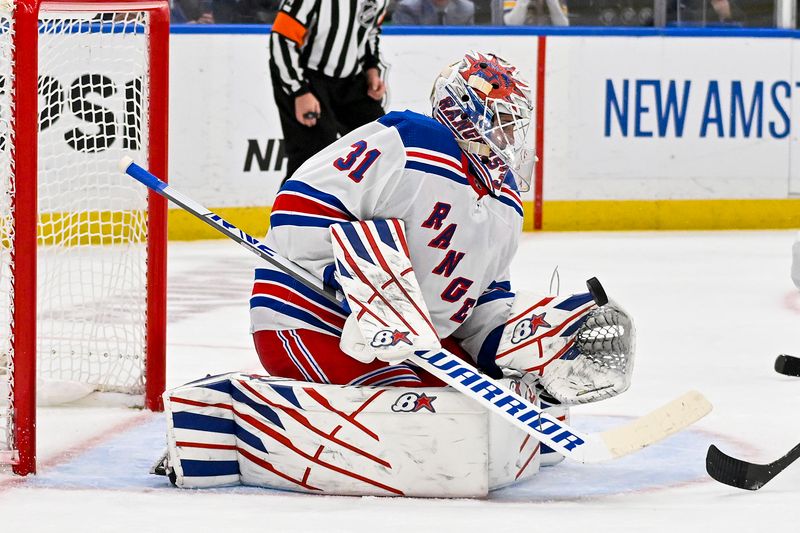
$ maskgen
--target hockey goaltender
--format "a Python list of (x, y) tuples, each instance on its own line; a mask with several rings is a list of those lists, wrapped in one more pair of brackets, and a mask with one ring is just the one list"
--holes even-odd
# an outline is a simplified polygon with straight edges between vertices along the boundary
[[(629, 315), (607, 299), (598, 283), (590, 285), (591, 292), (556, 296), (511, 291), (509, 266), (517, 248), (523, 221), (520, 193), (528, 190), (535, 162), (530, 131), (532, 109), (529, 87), (515, 67), (492, 53), (469, 53), (438, 75), (431, 95), (432, 117), (408, 111), (393, 112), (344, 136), (307, 161), (282, 187), (274, 203), (266, 247), (346, 298), (341, 305), (309, 288), (289, 268), (257, 267), (250, 305), (256, 351), (269, 377), (236, 373), (203, 379), (167, 392), (168, 452), (156, 468), (180, 487), (193, 488), (243, 484), (322, 494), (481, 497), (494, 489), (527, 479), (564, 457), (466, 395), (495, 400), (504, 394), (483, 384), (477, 372), (460, 371), (462, 390), (451, 388), (408, 360), (437, 349), (456, 356), (540, 410), (531, 412), (568, 427), (570, 406), (613, 397), (630, 387), (636, 333)], [(541, 438), (558, 445), (556, 435), (529, 421)], [(521, 400), (504, 400), (506, 414), (521, 411)], [(578, 437), (561, 448), (563, 454), (583, 443)]]

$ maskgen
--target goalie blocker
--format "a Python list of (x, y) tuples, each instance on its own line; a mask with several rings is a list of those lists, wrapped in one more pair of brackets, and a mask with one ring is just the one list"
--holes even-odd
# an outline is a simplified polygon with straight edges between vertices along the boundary
[[(320, 494), (441, 497), (484, 497), (492, 490), (528, 479), (537, 473), (542, 462), (539, 442), (451, 388), (357, 387), (306, 383), (287, 379), (233, 373), (201, 380), (164, 393), (164, 406), (169, 421), (166, 469), (174, 483), (181, 488), (204, 488), (239, 484)], [(538, 405), (535, 389), (522, 379), (508, 377), (502, 383)], [(547, 409), (552, 416), (563, 416), (562, 407)]]

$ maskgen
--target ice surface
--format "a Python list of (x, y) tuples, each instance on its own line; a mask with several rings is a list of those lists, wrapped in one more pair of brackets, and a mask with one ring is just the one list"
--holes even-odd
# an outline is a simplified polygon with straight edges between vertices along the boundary
[[(549, 532), (585, 529), (604, 532), (798, 531), (793, 511), (800, 496), (800, 466), (791, 467), (755, 494), (712, 482), (704, 473), (704, 453), (710, 442), (739, 457), (768, 463), (800, 441), (800, 380), (774, 374), (771, 364), (778, 353), (800, 354), (800, 295), (789, 276), (793, 231), (734, 232), (588, 233), (526, 234), (512, 271), (513, 286), (546, 293), (553, 268), (558, 265), (562, 293), (584, 291), (584, 279), (597, 275), (609, 293), (635, 317), (638, 331), (638, 352), (632, 388), (620, 397), (574, 410), (574, 424), (584, 430), (601, 430), (644, 413), (692, 388), (704, 392), (716, 409), (693, 428), (643, 452), (618, 461), (591, 466), (561, 463), (526, 484), (494, 492), (488, 500), (439, 500), (310, 496), (251, 488), (182, 491), (145, 472), (163, 449), (163, 424), (159, 415), (123, 408), (71, 407), (39, 409), (40, 475), (23, 480), (0, 475), (0, 532), (137, 531), (334, 531), (351, 532), (504, 531)], [(227, 241), (170, 244), (168, 383), (173, 386), (208, 374), (260, 368), (248, 333), (247, 303), (252, 268), (259, 260)]]

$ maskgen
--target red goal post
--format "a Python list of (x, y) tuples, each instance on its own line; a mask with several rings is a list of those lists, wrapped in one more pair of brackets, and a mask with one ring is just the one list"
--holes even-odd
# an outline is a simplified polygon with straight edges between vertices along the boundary
[[(50, 0), (9, 0), (3, 0), (6, 38), (10, 35), (10, 80), (4, 80), (11, 105), (3, 151), (7, 151), (8, 168), (11, 192), (10, 207), (13, 228), (3, 234), (3, 249), (10, 249), (11, 306), (8, 372), (6, 446), (4, 451), (0, 433), (0, 463), (11, 463), (16, 474), (24, 475), (36, 472), (37, 302), (37, 249), (49, 235), (40, 226), (44, 219), (39, 202), (43, 197), (37, 186), (44, 169), (36, 169), (42, 161), (40, 131), (51, 125), (65, 108), (91, 124), (77, 122), (66, 138), (79, 143), (74, 151), (86, 156), (85, 170), (79, 166), (71, 173), (79, 177), (107, 174), (114, 179), (97, 156), (112, 145), (114, 150), (132, 147), (147, 152), (145, 160), (151, 171), (164, 178), (167, 174), (169, 6), (165, 0), (131, 1), (97, 0), (72, 1)], [(69, 90), (48, 91), (43, 110), (39, 105), (51, 79), (40, 72), (40, 36), (46, 34), (48, 23), (53, 31), (76, 35), (108, 34), (111, 41), (115, 35), (140, 32), (146, 41), (144, 72), (121, 91), (108, 84), (104, 76), (84, 74), (85, 85), (73, 83)], [(166, 261), (166, 200), (151, 192), (145, 201), (146, 236), (145, 254), (146, 284), (144, 355), (120, 355), (144, 361), (144, 374), (130, 391), (143, 394), (146, 409), (162, 410), (161, 394), (165, 387)], [(130, 233), (120, 221), (137, 219), (136, 210), (125, 206), (119, 214), (101, 212), (96, 206), (77, 215), (66, 208), (45, 214), (48, 221), (60, 229), (75, 220), (79, 226), (93, 228), (110, 217), (116, 223), (112, 236), (71, 236), (65, 247), (132, 246), (119, 244), (119, 235)], [(125, 92), (123, 128), (110, 119), (114, 113), (94, 103), (96, 97)], [(82, 182), (72, 188), (104, 192), (104, 184)], [(48, 169), (71, 157), (71, 153), (54, 156), (43, 165)], [(83, 303), (73, 313), (87, 313), (92, 304)], [(81, 367), (82, 362), (60, 363), (61, 367)], [(109, 135), (122, 131), (122, 141)], [(107, 388), (130, 393), (123, 386)], [(115, 270), (109, 278), (117, 279), (121, 274)], [(119, 303), (116, 313), (128, 304)], [(84, 320), (84, 330), (93, 325)], [(107, 360), (115, 355), (102, 353)], [(97, 265), (87, 261), (90, 270)], [(143, 383), (143, 390), (135, 390)]]

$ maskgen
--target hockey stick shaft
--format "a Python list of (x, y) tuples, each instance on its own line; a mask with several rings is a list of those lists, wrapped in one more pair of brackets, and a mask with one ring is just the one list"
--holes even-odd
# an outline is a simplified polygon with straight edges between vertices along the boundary
[(341, 306), (342, 302), (336, 297), (336, 293), (317, 278), (297, 265), (287, 260), (279, 255), (255, 238), (187, 196), (183, 194), (135, 163), (128, 156), (120, 161), (120, 169), (150, 189), (169, 200), (254, 253), (272, 265), (301, 282), (318, 294)]
[[(536, 405), (507, 389), (498, 382), (480, 373), (472, 366), (445, 350), (415, 353), (409, 360), (505, 419), (564, 456), (579, 462), (597, 462), (622, 456), (642, 448), (688, 426), (709, 412), (711, 406), (699, 393), (691, 392), (630, 424), (599, 434), (586, 434), (575, 430), (567, 424), (541, 411)], [(119, 164), (121, 169), (139, 182), (175, 203), (332, 302), (341, 307), (343, 303), (316, 278), (298, 265), (280, 256), (254, 238), (170, 186), (136, 164), (128, 157)]]

